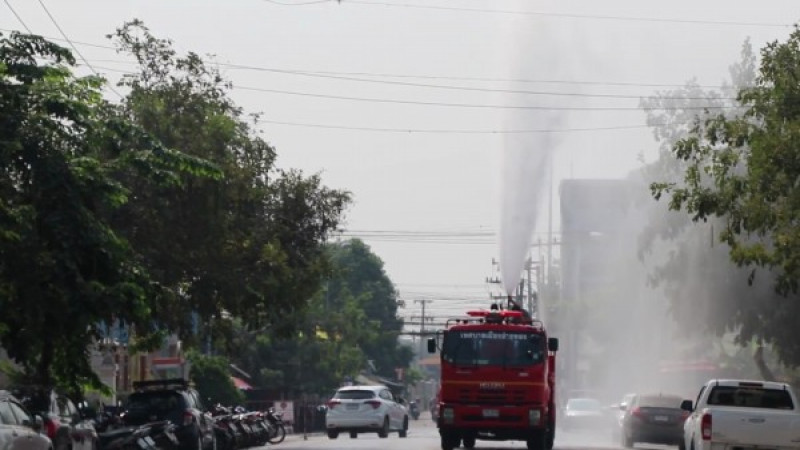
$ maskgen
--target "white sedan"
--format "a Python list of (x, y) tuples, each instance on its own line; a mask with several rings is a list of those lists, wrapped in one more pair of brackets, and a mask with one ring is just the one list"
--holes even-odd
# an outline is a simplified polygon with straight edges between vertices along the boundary
[(327, 432), (330, 439), (336, 439), (340, 432), (349, 432), (351, 438), (356, 438), (358, 433), (369, 432), (376, 432), (380, 438), (387, 438), (389, 433), (396, 430), (401, 438), (406, 437), (409, 423), (407, 409), (400, 401), (395, 399), (392, 393), (386, 386), (377, 385), (375, 386), (351, 386), (340, 388), (327, 404), (326, 423)]

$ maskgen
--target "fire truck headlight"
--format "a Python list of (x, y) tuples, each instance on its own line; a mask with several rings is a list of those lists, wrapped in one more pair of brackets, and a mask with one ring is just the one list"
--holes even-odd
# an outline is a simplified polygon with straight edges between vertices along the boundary
[(536, 409), (532, 409), (530, 410), (529, 411), (529, 424), (532, 426), (538, 425), (540, 421), (541, 417), (541, 411)]
[(454, 422), (455, 414), (454, 416), (454, 411), (452, 408), (446, 407), (442, 409), (442, 418), (445, 423), (449, 423), (450, 424)]

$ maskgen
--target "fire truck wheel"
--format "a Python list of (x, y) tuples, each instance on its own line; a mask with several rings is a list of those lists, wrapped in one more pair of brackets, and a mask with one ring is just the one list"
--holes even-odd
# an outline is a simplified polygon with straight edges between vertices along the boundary
[(554, 446), (555, 434), (555, 424), (551, 423), (548, 429), (546, 435), (546, 450), (552, 450)]
[(472, 449), (475, 447), (476, 443), (476, 438), (473, 436), (465, 436), (463, 439), (463, 447), (467, 449)]
[(456, 448), (461, 446), (461, 439), (460, 435), (443, 432), (441, 435), (441, 446), (442, 450), (452, 450)]
[(387, 438), (389, 433), (389, 427), (390, 427), (389, 423), (389, 419), (387, 416), (384, 420), (384, 421), (383, 425), (381, 429), (378, 433), (379, 438)]
[(542, 431), (535, 431), (528, 439), (526, 443), (528, 450), (546, 450), (546, 432)]

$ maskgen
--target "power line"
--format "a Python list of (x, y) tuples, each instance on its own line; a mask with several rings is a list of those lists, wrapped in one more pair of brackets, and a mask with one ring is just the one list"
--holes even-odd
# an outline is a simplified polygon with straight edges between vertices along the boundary
[[(387, 80), (380, 80), (310, 71), (304, 71), (268, 68), (262, 67), (227, 64), (228, 67), (269, 72), (318, 78), (333, 79), (346, 81), (414, 87), (477, 92), (483, 92), (532, 95), (598, 98), (639, 99), (647, 95), (613, 94), (598, 94), (575, 92), (562, 92), (491, 88), (432, 84)], [(662, 95), (661, 99), (680, 100), (736, 100), (736, 97), (689, 96), (675, 97)]]
[[(79, 57), (94, 74), (99, 77), (99, 73), (95, 70), (89, 62), (80, 51), (77, 47), (70, 39), (54, 17), (50, 12), (43, 0), (37, 0), (42, 7), (52, 22), (58, 30), (63, 37), (69, 44)], [(121, 94), (114, 89), (109, 83), (108, 88), (121, 99), (125, 98)]]
[(284, 6), (302, 6), (318, 4), (331, 2), (335, 0), (311, 0), (303, 2), (283, 2), (275, 0), (263, 0), (269, 3)]
[(293, 122), (264, 119), (258, 119), (259, 123), (298, 127), (356, 131), (419, 134), (485, 134), (493, 135), (516, 134), (534, 134), (606, 131), (650, 128), (652, 126), (658, 126), (658, 124), (652, 125), (630, 125), (599, 127), (572, 128), (556, 129), (479, 130), (461, 129), (426, 129), (404, 128), (366, 127), (336, 125), (302, 122)]
[[(676, 88), (685, 87), (686, 83), (640, 82), (631, 82), (588, 80), (566, 80), (492, 77), (479, 77), (444, 75), (404, 74), (380, 72), (352, 71), (336, 71), (297, 69), (273, 68), (239, 64), (218, 62), (214, 61), (213, 64), (234, 69), (290, 73), (354, 76), (365, 76), (391, 78), (421, 79), (486, 82), (507, 82), (531, 84), (554, 84), (610, 86), (625, 87), (637, 87)], [(72, 40), (73, 44), (102, 49), (117, 50), (114, 46)], [(698, 88), (719, 89), (726, 86), (715, 84), (695, 84)], [(98, 60), (93, 61), (120, 63), (136, 65), (135, 61), (109, 60)], [(68, 42), (63, 39), (49, 36), (41, 36), (50, 40)], [(116, 71), (124, 73), (136, 73), (108, 68), (107, 70)], [(16, 31), (12, 29), (0, 28), (0, 31)]]
[[(233, 85), (237, 89), (275, 94), (348, 101), (391, 104), (461, 108), (486, 109), (518, 110), (553, 111), (642, 111), (643, 107), (601, 107), (567, 106), (511, 105), (439, 102), (367, 97), (359, 97), (285, 90)], [(734, 109), (734, 106), (703, 105), (705, 106), (689, 106), (678, 108), (685, 110), (707, 110)], [(658, 108), (662, 109), (675, 109), (673, 108)]]
[(574, 19), (584, 19), (618, 21), (662, 23), (701, 25), (742, 26), (765, 27), (790, 27), (790, 24), (763, 22), (725, 21), (685, 19), (679, 19), (648, 17), (623, 16), (590, 14), (558, 13), (515, 10), (455, 7), (401, 3), (393, 3), (386, 1), (341, 0), (341, 3), (349, 3), (367, 5), (434, 10), (514, 15), (537, 17), (550, 17)]
[(15, 10), (8, 0), (4, 0), (4, 2), (11, 11), (12, 13), (20, 23), (28, 32), (30, 34), (34, 34), (31, 30), (26, 24), (21, 17)]

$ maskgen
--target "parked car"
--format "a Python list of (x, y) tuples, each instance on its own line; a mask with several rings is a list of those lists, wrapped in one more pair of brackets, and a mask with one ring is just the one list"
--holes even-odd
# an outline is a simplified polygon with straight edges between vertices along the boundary
[(681, 441), (684, 422), (688, 414), (681, 409), (682, 397), (674, 395), (653, 394), (655, 395), (636, 395), (631, 401), (623, 415), (621, 433), (621, 442), (624, 447), (630, 448), (636, 443), (676, 445)]
[(15, 386), (10, 391), (32, 414), (41, 416), (43, 421), (43, 430), (52, 442), (55, 450), (92, 450), (96, 447), (97, 435), (91, 420), (85, 420), (72, 400), (66, 396), (50, 389), (34, 386)]
[(176, 426), (174, 433), (184, 450), (216, 450), (216, 439), (214, 429), (214, 421), (212, 415), (205, 411), (198, 392), (189, 386), (184, 379), (168, 379), (140, 382), (134, 383), (135, 392), (130, 394), (121, 417), (124, 425), (137, 426), (152, 422), (167, 420)]
[(340, 388), (327, 404), (326, 423), (327, 434), (330, 439), (336, 439), (340, 432), (349, 432), (351, 438), (356, 438), (358, 433), (369, 432), (377, 432), (379, 437), (386, 438), (390, 432), (397, 431), (401, 438), (406, 437), (408, 428), (409, 420), (407, 409), (400, 400), (396, 400), (391, 392), (387, 387), (380, 385), (374, 386), (352, 386)]
[(594, 398), (569, 398), (566, 403), (561, 421), (564, 430), (596, 430), (607, 426), (607, 419), (600, 401)]
[(39, 416), (31, 415), (17, 399), (9, 391), (0, 391), (0, 448), (7, 450), (53, 450), (52, 441), (46, 436), (39, 432), (43, 426), (43, 419)]

